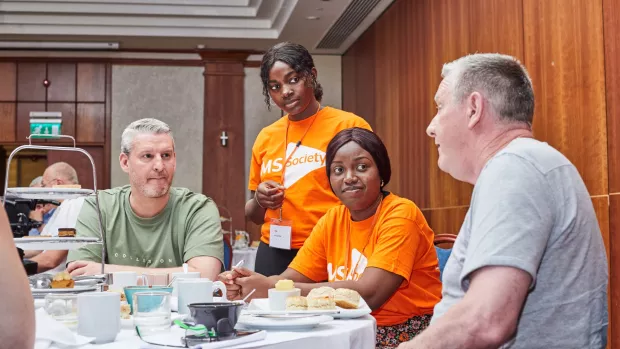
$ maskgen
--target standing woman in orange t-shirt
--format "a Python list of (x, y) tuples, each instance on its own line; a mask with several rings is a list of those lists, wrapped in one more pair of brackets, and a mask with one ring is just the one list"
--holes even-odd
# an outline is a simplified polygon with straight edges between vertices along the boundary
[(250, 167), (249, 186), (253, 198), (246, 203), (245, 210), (246, 218), (257, 224), (262, 224), (261, 239), (256, 258), (255, 270), (264, 275), (278, 275), (286, 269), (304, 243), (315, 225), (328, 209), (337, 205), (339, 201), (330, 188), (325, 171), (325, 153), (329, 142), (340, 130), (353, 127), (370, 128), (367, 122), (354, 114), (320, 104), (324, 92), (317, 78), (318, 74), (311, 55), (302, 45), (285, 42), (276, 45), (268, 50), (263, 57), (260, 74), (263, 85), (263, 92), (268, 108), (271, 100), (287, 114), (272, 124), (262, 129), (254, 143)]

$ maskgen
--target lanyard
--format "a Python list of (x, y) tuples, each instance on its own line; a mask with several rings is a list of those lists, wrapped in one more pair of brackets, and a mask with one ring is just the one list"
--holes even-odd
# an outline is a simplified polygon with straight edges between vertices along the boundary
[[(383, 198), (383, 193), (379, 193), (381, 194), (381, 198), (378, 206), (373, 217), (373, 219), (370, 230), (370, 235), (367, 240), (363, 248), (360, 252), (360, 257), (356, 263), (355, 267), (353, 269), (349, 269), (349, 273), (353, 279), (355, 271), (356, 273), (357, 268), (365, 250), (371, 239), (374, 233), (375, 223), (376, 225), (377, 218), (381, 210)], [(347, 238), (346, 251), (345, 249), (347, 255), (345, 267), (348, 267), (350, 262), (350, 253), (351, 253), (350, 249), (351, 229), (351, 222), (349, 219), (347, 226)]]
[[(287, 120), (287, 124), (285, 136), (284, 149), (284, 157), (285, 159), (282, 170), (281, 181), (282, 186), (284, 186), (285, 176), (285, 171), (288, 163), (299, 147), (316, 119), (316, 117), (319, 112), (321, 108), (320, 103), (316, 113), (312, 116), (313, 118), (310, 124), (306, 129), (304, 133), (297, 143), (296, 143), (295, 147), (291, 153), (287, 158), (286, 153), (288, 146), (288, 132), (290, 124), (290, 120), (291, 119)], [(282, 205), (279, 210), (279, 218), (282, 222)]]

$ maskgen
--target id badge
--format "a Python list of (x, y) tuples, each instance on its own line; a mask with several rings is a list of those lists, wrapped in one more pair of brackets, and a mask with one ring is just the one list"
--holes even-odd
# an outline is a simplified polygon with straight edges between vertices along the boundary
[(272, 218), (270, 226), (270, 247), (275, 248), (289, 250), (291, 249), (292, 231), (292, 221), (287, 220), (283, 220), (276, 218)]

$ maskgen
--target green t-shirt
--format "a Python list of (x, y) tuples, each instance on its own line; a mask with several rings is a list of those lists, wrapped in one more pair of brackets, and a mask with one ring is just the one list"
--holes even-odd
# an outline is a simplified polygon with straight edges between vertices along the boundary
[[(99, 191), (99, 202), (106, 239), (107, 264), (112, 264), (153, 268), (161, 268), (178, 267), (193, 257), (202, 256), (209, 256), (217, 258), (223, 263), (223, 240), (219, 212), (213, 200), (201, 194), (194, 193), (185, 188), (170, 188), (170, 198), (164, 210), (153, 218), (141, 218), (134, 213), (128, 201), (131, 189), (129, 185), (107, 190)], [(78, 217), (76, 226), (77, 236), (84, 237), (100, 237), (95, 201), (95, 197), (89, 197), (85, 201)], [(101, 262), (101, 245), (88, 245), (76, 250), (69, 251), (67, 262), (82, 260)]]

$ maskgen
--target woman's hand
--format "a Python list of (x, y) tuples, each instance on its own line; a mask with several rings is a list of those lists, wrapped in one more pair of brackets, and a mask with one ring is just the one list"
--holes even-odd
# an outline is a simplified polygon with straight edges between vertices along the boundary
[(255, 199), (261, 207), (266, 208), (273, 209), (277, 209), (281, 207), (284, 199), (284, 192), (285, 188), (280, 184), (272, 180), (268, 180), (259, 184), (256, 190), (255, 195)]
[(225, 284), (227, 291), (227, 299), (232, 300), (241, 299), (240, 295), (242, 290), (241, 286), (237, 285), (235, 281), (238, 277), (248, 276), (253, 273), (247, 269), (243, 268), (235, 268), (231, 271), (226, 271), (218, 275), (218, 280)]

